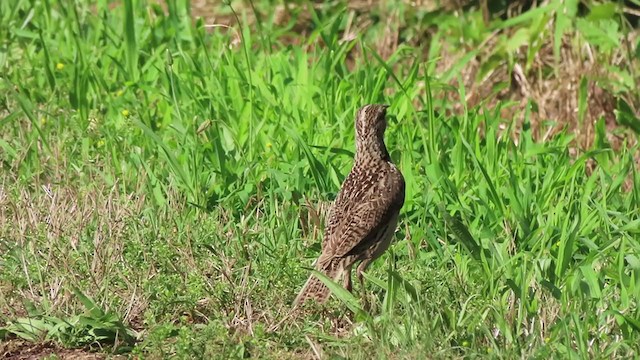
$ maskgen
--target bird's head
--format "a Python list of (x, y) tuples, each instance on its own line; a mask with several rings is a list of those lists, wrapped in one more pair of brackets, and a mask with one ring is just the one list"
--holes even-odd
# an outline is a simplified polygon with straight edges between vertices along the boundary
[(356, 142), (369, 141), (376, 139), (383, 139), (387, 124), (386, 119), (386, 109), (390, 106), (379, 104), (370, 104), (364, 106), (358, 110), (355, 122)]

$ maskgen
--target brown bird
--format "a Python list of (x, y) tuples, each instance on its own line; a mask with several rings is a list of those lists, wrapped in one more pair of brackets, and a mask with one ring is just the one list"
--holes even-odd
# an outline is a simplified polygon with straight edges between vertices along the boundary
[[(402, 174), (392, 162), (384, 142), (384, 134), (387, 126), (386, 117), (387, 105), (373, 105), (364, 106), (358, 110), (355, 121), (356, 153), (353, 167), (343, 184), (331, 209), (322, 244), (322, 251), (314, 266), (316, 270), (325, 274), (336, 282), (343, 275), (343, 285), (347, 290), (352, 291), (351, 268), (356, 262), (360, 262), (356, 270), (357, 279), (363, 285), (362, 272), (389, 247), (396, 228), (399, 214), (405, 200), (405, 182)], [(328, 298), (331, 292), (318, 277), (311, 275), (303, 288), (294, 301), (294, 307), (311, 299), (323, 304)]]

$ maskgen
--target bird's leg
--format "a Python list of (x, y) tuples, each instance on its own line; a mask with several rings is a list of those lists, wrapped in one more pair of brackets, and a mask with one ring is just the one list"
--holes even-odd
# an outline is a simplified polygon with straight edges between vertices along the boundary
[(362, 289), (364, 289), (364, 279), (362, 273), (370, 265), (371, 261), (371, 259), (364, 259), (358, 266), (356, 270), (356, 274), (359, 282), (360, 282)]
[(369, 265), (370, 264), (372, 260), (370, 259), (364, 259), (358, 266), (356, 269), (356, 275), (360, 285), (361, 296), (364, 301), (364, 308), (368, 311), (370, 307), (369, 304), (364, 283), (364, 279), (362, 273)]
[(343, 269), (343, 284), (344, 288), (348, 290), (350, 292), (352, 292), (352, 288), (351, 271), (351, 266), (349, 266)]

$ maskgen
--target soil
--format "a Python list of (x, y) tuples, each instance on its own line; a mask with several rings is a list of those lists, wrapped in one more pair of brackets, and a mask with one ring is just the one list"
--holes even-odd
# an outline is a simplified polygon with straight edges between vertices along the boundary
[[(106, 359), (108, 355), (103, 353), (98, 353), (89, 351), (82, 349), (69, 349), (63, 348), (51, 342), (46, 342), (34, 343), (17, 339), (13, 339), (0, 342), (0, 358), (7, 360), (33, 360), (47, 358), (70, 360), (91, 360)], [(109, 359), (125, 359), (126, 357), (119, 355), (113, 355)]]

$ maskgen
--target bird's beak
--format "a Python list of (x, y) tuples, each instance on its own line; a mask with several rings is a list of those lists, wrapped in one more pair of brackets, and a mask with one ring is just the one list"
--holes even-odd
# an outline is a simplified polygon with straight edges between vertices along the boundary
[(387, 104), (382, 104), (382, 112), (386, 117), (387, 115), (387, 109), (391, 106)]

